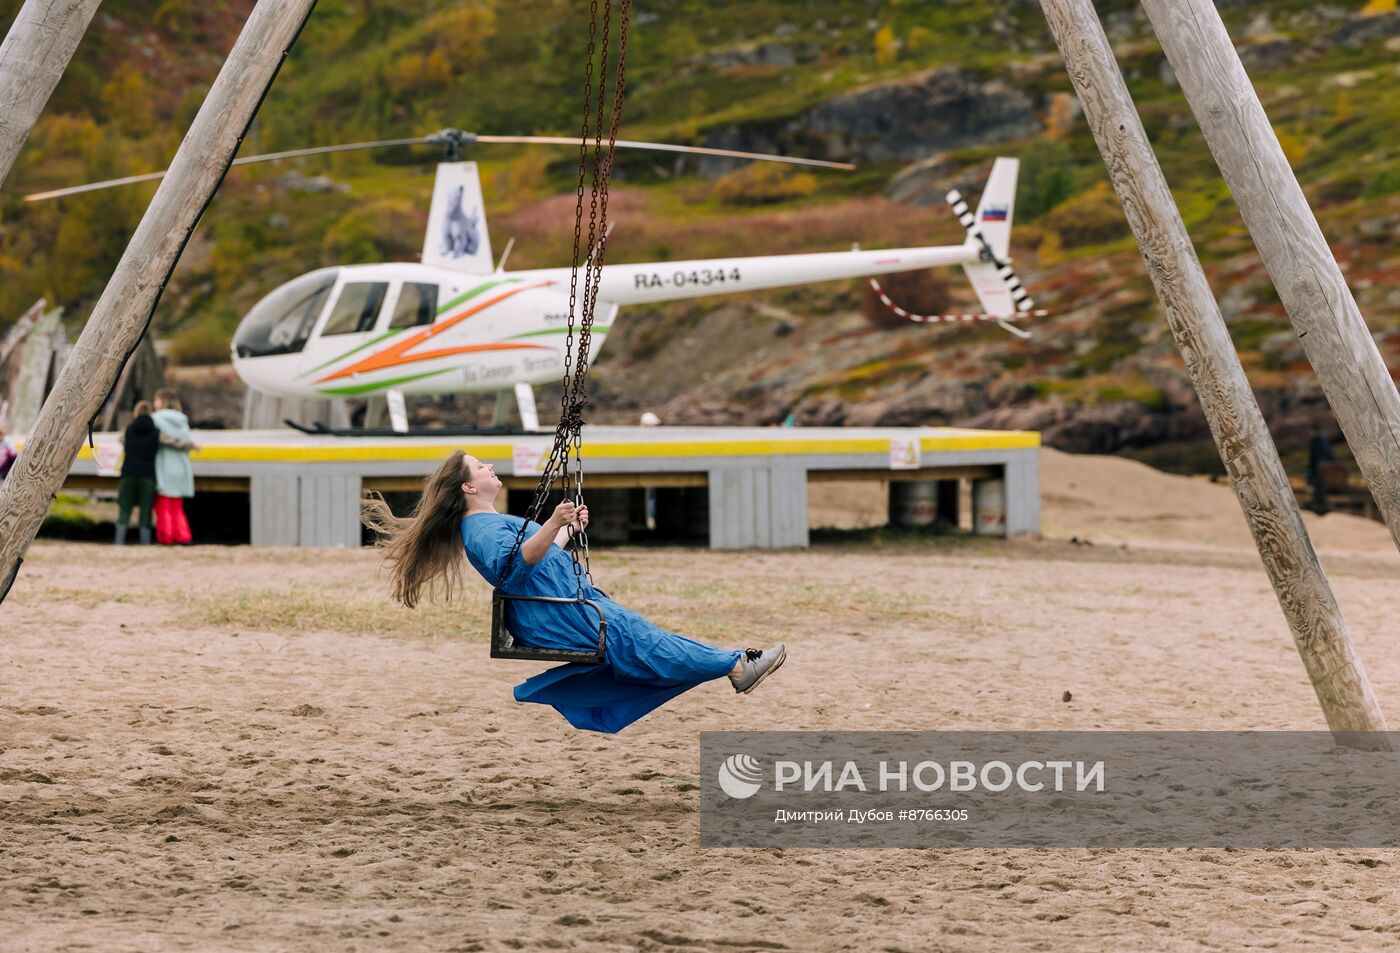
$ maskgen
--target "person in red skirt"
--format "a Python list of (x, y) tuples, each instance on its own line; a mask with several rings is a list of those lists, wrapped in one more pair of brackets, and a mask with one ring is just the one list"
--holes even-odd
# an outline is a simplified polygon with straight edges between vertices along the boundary
[(156, 497), (154, 509), (157, 542), (164, 545), (184, 545), (192, 542), (192, 534), (183, 508), (183, 498), (194, 496), (194, 482), (190, 451), (196, 449), (187, 418), (175, 393), (163, 387), (156, 392), (154, 402), (156, 410), (152, 418), (160, 432), (160, 445), (156, 459)]

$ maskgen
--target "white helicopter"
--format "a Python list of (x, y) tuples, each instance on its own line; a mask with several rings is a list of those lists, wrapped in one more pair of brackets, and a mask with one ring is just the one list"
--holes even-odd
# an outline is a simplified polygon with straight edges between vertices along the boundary
[[(233, 367), (250, 389), (286, 398), (365, 397), (387, 399), (395, 430), (403, 430), (402, 396), (489, 392), (515, 397), (525, 429), (538, 429), (532, 386), (560, 378), (569, 314), (570, 268), (504, 271), (505, 259), (494, 262), (476, 163), (460, 159), (460, 148), (479, 142), (541, 142), (579, 147), (577, 138), (480, 136), (451, 129), (427, 137), (299, 150), (237, 159), (235, 164), (377, 146), (423, 143), (447, 146), (447, 160), (438, 165), (421, 261), (327, 267), (298, 277), (266, 295), (242, 318), (231, 343)], [(962, 245), (605, 265), (602, 269), (588, 361), (595, 361), (622, 305), (650, 303), (956, 265), (963, 266), (984, 312), (959, 318), (995, 320), (1014, 334), (1029, 336), (1009, 320), (1030, 314), (1033, 304), (1009, 266), (1009, 245), (1019, 160), (998, 158), (974, 214), (954, 191), (948, 197), (969, 235)], [(617, 147), (706, 154), (850, 169), (842, 163), (619, 140)], [(28, 196), (32, 201), (159, 177), (154, 173)]]

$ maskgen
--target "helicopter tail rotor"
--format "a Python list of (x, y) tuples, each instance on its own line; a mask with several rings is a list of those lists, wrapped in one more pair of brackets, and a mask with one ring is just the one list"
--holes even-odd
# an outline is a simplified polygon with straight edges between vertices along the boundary
[(964, 263), (963, 267), (986, 313), (1003, 318), (1024, 316), (1034, 311), (1034, 302), (1010, 265), (1009, 246), (1019, 161), (1011, 158), (997, 158), (974, 214), (958, 191), (950, 191), (946, 198), (968, 234), (967, 245), (977, 252), (977, 260)]

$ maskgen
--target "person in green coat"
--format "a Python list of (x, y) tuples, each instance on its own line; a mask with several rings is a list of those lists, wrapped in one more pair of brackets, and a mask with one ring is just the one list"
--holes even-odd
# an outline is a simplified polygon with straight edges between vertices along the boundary
[(190, 451), (196, 449), (188, 421), (177, 395), (171, 390), (163, 388), (156, 392), (153, 421), (160, 432), (160, 445), (156, 458), (156, 492), (155, 513), (157, 541), (164, 545), (184, 545), (192, 542), (192, 535), (183, 506), (183, 498), (194, 496), (194, 480)]

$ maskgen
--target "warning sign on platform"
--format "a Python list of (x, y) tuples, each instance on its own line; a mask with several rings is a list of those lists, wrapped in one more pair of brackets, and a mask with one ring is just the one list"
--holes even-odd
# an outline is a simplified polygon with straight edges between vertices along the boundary
[(102, 442), (95, 445), (94, 452), (98, 476), (115, 477), (120, 475), (119, 467), (123, 453), (122, 444)]
[(890, 469), (919, 469), (921, 465), (921, 451), (918, 438), (892, 438), (890, 442)]
[(514, 444), (513, 449), (513, 474), (517, 476), (536, 476), (542, 474), (544, 465), (547, 459), (549, 447), (544, 445)]

